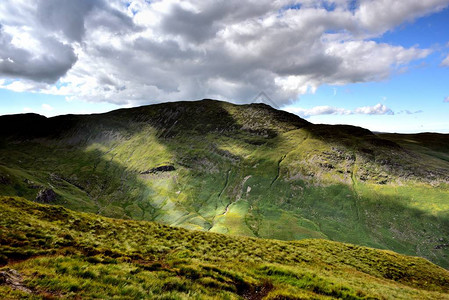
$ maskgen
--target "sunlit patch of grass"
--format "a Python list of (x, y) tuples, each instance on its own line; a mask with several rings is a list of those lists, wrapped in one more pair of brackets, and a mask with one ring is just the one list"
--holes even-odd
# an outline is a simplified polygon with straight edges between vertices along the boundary
[(24, 284), (33, 294), (28, 294), (15, 290), (10, 286), (0, 285), (0, 295), (13, 299), (41, 299), (46, 297), (71, 298), (75, 297), (88, 298), (155, 299), (239, 299), (258, 294), (269, 299), (322, 298), (359, 299), (379, 298), (426, 299), (440, 299), (449, 298), (449, 272), (421, 258), (403, 256), (396, 253), (318, 239), (293, 242), (278, 241), (185, 230), (153, 223), (111, 219), (91, 214), (74, 212), (61, 207), (36, 204), (20, 198), (1, 197), (0, 202), (0, 253), (5, 263), (20, 260), (12, 265), (7, 264), (2, 270), (13, 268), (21, 274)]

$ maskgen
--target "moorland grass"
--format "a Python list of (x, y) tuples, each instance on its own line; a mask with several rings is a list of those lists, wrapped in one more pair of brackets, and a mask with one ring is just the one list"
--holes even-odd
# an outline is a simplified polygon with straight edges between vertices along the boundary
[(62, 207), (37, 204), (18, 197), (0, 197), (0, 257), (4, 265), (0, 271), (17, 270), (22, 276), (22, 284), (32, 292), (20, 291), (7, 284), (0, 285), (0, 295), (7, 299), (81, 298), (86, 299), (104, 298), (133, 299), (356, 299), (449, 299), (449, 272), (421, 258), (401, 255), (397, 253), (319, 239), (288, 242), (186, 230), (150, 222), (112, 219), (92, 214), (75, 212)]
[[(33, 201), (42, 188), (52, 189), (58, 195), (51, 204), (115, 218), (153, 221), (198, 230), (284, 240), (293, 240), (318, 237), (399, 252), (405, 254), (422, 256), (444, 267), (449, 268), (449, 214), (448, 162), (449, 148), (446, 135), (376, 135), (359, 127), (314, 125), (296, 116), (259, 104), (238, 106), (218, 101), (206, 100), (198, 102), (181, 102), (147, 106), (91, 116), (64, 116), (48, 119), (34, 115), (0, 117), (0, 195), (22, 197)], [(173, 165), (174, 171), (148, 174), (141, 173), (163, 165)]]

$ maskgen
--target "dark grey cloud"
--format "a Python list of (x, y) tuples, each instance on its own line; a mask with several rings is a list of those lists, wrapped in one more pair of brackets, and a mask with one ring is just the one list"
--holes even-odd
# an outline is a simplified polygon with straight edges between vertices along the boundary
[(70, 41), (81, 41), (85, 33), (85, 19), (96, 5), (100, 5), (101, 1), (91, 0), (39, 0), (37, 3), (37, 17), (39, 21), (45, 28), (51, 32), (62, 32)]
[(216, 21), (212, 14), (207, 14), (200, 12), (194, 12), (184, 9), (178, 5), (176, 5), (171, 9), (169, 17), (163, 19), (161, 25), (161, 29), (168, 34), (178, 35), (188, 40), (196, 43), (200, 43), (213, 37), (218, 30), (218, 24), (214, 22)]
[(25, 49), (16, 47), (12, 42), (13, 37), (4, 32), (0, 24), (0, 76), (8, 78), (13, 78), (17, 77), (24, 78), (40, 82), (40, 81), (52, 83), (56, 81), (61, 77), (66, 74), (69, 69), (73, 66), (77, 59), (72, 47), (70, 45), (64, 44), (51, 37), (44, 37), (40, 38), (40, 46), (42, 46), (42, 54), (37, 55), (32, 51), (35, 49)]
[(164, 33), (176, 35), (183, 37), (190, 42), (201, 43), (212, 38), (229, 23), (234, 23), (256, 17), (260, 17), (265, 15), (274, 9), (278, 9), (281, 7), (274, 2), (264, 1), (254, 1), (218, 0), (216, 1), (202, 1), (194, 2), (196, 5), (195, 10), (184, 8), (180, 3), (173, 5), (161, 23), (161, 28)]
[(133, 20), (124, 13), (112, 7), (106, 2), (102, 0), (38, 0), (36, 15), (38, 20), (43, 27), (51, 33), (60, 32), (70, 41), (82, 42), (87, 27), (97, 29), (101, 27), (105, 27), (109, 30), (118, 33), (134, 28)]
[[(78, 58), (74, 49), (82, 43), (86, 33), (86, 25), (90, 28), (104, 28), (115, 33), (128, 30), (135, 29), (132, 19), (124, 13), (110, 6), (101, 0), (52, 0), (20, 1), (14, 2), (10, 0), (5, 0), (0, 6), (0, 17), (7, 23), (0, 26), (0, 73), (2, 77), (11, 79), (20, 78), (31, 81), (53, 83), (65, 75), (77, 61)], [(38, 83), (39, 88), (43, 87)]]

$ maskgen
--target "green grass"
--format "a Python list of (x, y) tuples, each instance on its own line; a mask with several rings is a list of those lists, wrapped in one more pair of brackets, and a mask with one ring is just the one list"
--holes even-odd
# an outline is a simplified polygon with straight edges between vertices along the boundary
[(32, 203), (22, 198), (0, 197), (0, 257), (4, 265), (0, 271), (15, 269), (22, 277), (21, 284), (32, 292), (22, 292), (7, 284), (0, 285), (0, 295), (7, 299), (49, 299), (53, 298), (84, 299), (106, 298), (129, 299), (364, 299), (449, 299), (449, 272), (421, 258), (405, 256), (391, 252), (319, 239), (288, 242), (194, 231), (148, 222), (112, 219), (90, 214), (75, 212), (59, 206), (51, 206)]
[[(248, 105), (238, 106), (223, 102), (207, 101), (169, 103), (115, 111), (110, 113), (90, 116), (65, 116), (47, 119), (28, 116), (0, 117), (0, 128), (0, 195), (23, 197), (33, 201), (41, 188), (34, 188), (28, 182), (54, 190), (59, 196), (53, 204), (115, 218), (153, 221), (191, 229), (257, 237), (290, 240), (320, 238), (397, 251), (404, 254), (422, 256), (444, 267), (449, 268), (449, 228), (449, 188), (448, 184), (449, 162), (443, 158), (449, 153), (446, 135), (375, 135), (364, 129), (348, 126), (313, 125), (293, 115), (262, 105)], [(176, 171), (144, 175), (140, 173), (162, 165), (174, 165)]]

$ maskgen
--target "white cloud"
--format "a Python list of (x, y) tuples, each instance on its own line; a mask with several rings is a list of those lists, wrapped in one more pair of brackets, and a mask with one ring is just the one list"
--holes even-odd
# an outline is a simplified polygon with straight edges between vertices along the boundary
[(42, 109), (46, 111), (52, 111), (54, 109), (51, 105), (47, 104), (45, 104), (45, 103), (41, 105)]
[(28, 113), (33, 111), (33, 109), (29, 107), (24, 107), (23, 110), (24, 112)]
[(406, 115), (416, 114), (423, 113), (423, 110), (412, 111), (408, 110), (402, 110), (396, 113), (399, 114), (408, 114)]
[(348, 115), (353, 113), (349, 110), (328, 106), (317, 106), (310, 109), (306, 109), (298, 107), (290, 107), (285, 109), (290, 112), (298, 115), (302, 117), (307, 118), (311, 116), (322, 115)]
[[(380, 43), (370, 40), (400, 24), (442, 9), (449, 4), (449, 0), (381, 0), (377, 1), (359, 0), (356, 9), (351, 8), (351, 0), (320, 1), (300, 0), (230, 0), (204, 1), (84, 0), (1, 0), (0, 5), (0, 78), (9, 79), (0, 84), (0, 88), (63, 95), (70, 98), (133, 105), (162, 101), (187, 99), (214, 98), (244, 102), (252, 99), (261, 91), (265, 91), (281, 106), (302, 94), (313, 93), (323, 84), (341, 85), (349, 83), (383, 80), (405, 68), (412, 61), (423, 58), (430, 54), (430, 49), (408, 48)], [(325, 4), (335, 4), (335, 10), (325, 10)], [(301, 9), (288, 9), (295, 3), (301, 4)]]
[(298, 115), (302, 117), (307, 118), (312, 116), (323, 115), (349, 115), (354, 114), (377, 115), (393, 115), (394, 113), (391, 109), (380, 103), (373, 106), (360, 107), (353, 110), (351, 110), (329, 106), (317, 106), (310, 109), (306, 109), (298, 107), (286, 107), (285, 110)]
[(370, 0), (359, 0), (360, 4), (358, 9), (355, 14), (360, 21), (364, 29), (377, 34), (387, 31), (404, 22), (409, 22), (421, 16), (440, 11), (449, 5), (447, 0), (378, 0), (374, 1)]
[(393, 115), (394, 113), (391, 109), (384, 105), (380, 103), (377, 104), (373, 106), (368, 106), (356, 108), (354, 111), (354, 113), (358, 114), (377, 115), (383, 115), (387, 114), (389, 115)]
[(449, 67), (449, 55), (441, 62), (441, 66), (444, 66)]

